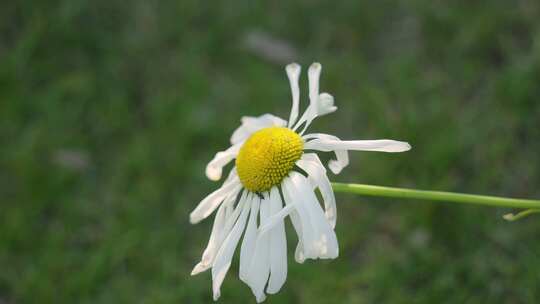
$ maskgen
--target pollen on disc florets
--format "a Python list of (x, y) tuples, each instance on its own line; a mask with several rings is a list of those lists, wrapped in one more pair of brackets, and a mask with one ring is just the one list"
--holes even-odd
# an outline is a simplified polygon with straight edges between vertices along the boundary
[(290, 129), (283, 127), (269, 127), (255, 132), (244, 144), (240, 150), (236, 160), (237, 171), (241, 182), (245, 188), (253, 192), (261, 192), (269, 190), (273, 186), (280, 184), (283, 179), (293, 168), (297, 160), (299, 160), (303, 152), (303, 147), (304, 143), (300, 135)]

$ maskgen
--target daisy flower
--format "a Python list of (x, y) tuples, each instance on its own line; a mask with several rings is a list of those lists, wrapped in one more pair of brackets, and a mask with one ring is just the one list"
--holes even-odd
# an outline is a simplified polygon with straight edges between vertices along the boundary
[[(295, 252), (295, 260), (300, 263), (308, 259), (335, 259), (339, 253), (337, 237), (334, 230), (337, 215), (335, 197), (324, 166), (315, 152), (335, 152), (335, 159), (328, 162), (328, 167), (336, 175), (349, 163), (348, 150), (366, 151), (401, 152), (411, 149), (409, 143), (391, 140), (364, 140), (344, 141), (333, 135), (318, 133), (304, 134), (316, 117), (337, 111), (332, 95), (319, 92), (319, 80), (322, 68), (319, 63), (314, 63), (308, 68), (309, 105), (303, 115), (299, 117), (300, 90), (299, 83), (301, 68), (297, 63), (288, 64), (286, 70), (292, 93), (292, 108), (288, 122), (271, 114), (254, 117), (243, 117), (241, 126), (234, 131), (230, 140), (232, 146), (224, 151), (218, 152), (206, 168), (206, 174), (209, 179), (216, 181), (222, 177), (222, 168), (235, 159), (235, 165), (221, 187), (203, 199), (190, 215), (190, 222), (195, 224), (209, 216), (217, 210), (210, 238), (201, 260), (194, 268), (191, 274), (195, 275), (211, 268), (213, 296), (215, 301), (219, 298), (221, 285), (231, 265), (231, 260), (243, 234), (240, 251), (239, 278), (250, 287), (258, 302), (264, 301), (267, 294), (277, 293), (284, 284), (287, 274), (287, 246), (284, 219), (289, 216), (299, 240)], [(317, 188), (321, 195), (322, 205), (316, 194)]]

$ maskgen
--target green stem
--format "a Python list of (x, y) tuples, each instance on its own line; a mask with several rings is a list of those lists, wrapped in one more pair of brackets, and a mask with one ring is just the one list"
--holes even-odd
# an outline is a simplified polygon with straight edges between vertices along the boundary
[(490, 196), (466, 194), (449, 192), (433, 191), (420, 190), (379, 186), (360, 184), (331, 183), (334, 191), (338, 192), (351, 193), (363, 195), (374, 196), (398, 198), (416, 199), (438, 201), (442, 201), (459, 203), (514, 208), (521, 208), (540, 209), (540, 200), (519, 199)]
[(510, 213), (504, 215), (503, 218), (508, 221), (515, 221), (536, 213), (540, 213), (540, 210), (538, 209), (528, 209), (514, 214)]

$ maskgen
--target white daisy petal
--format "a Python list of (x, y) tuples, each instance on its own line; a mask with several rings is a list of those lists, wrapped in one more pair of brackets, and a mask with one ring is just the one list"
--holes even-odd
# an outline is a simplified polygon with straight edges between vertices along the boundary
[(316, 105), (319, 94), (319, 84), (320, 76), (322, 68), (321, 64), (316, 62), (311, 65), (308, 70), (309, 93), (310, 105), (316, 108)]
[[(241, 212), (244, 205), (247, 204), (248, 196), (249, 193), (247, 191), (243, 191), (242, 195), (238, 201), (238, 203), (235, 207), (233, 206), (234, 209), (231, 214), (230, 217), (227, 217), (226, 222), (224, 229), (224, 238), (226, 238), (236, 222)], [(230, 205), (231, 206), (235, 203), (236, 197), (229, 206)], [(227, 202), (223, 203), (227, 205)]]
[(286, 121), (276, 116), (269, 114), (265, 114), (257, 117), (250, 117), (248, 116), (242, 117), (241, 121), (242, 125), (235, 130), (230, 140), (233, 145), (240, 143), (246, 140), (250, 135), (259, 130), (265, 128), (274, 126), (283, 127), (287, 125)]
[(218, 152), (215, 156), (212, 161), (209, 162), (206, 168), (206, 176), (211, 180), (216, 181), (221, 179), (222, 173), (222, 168), (226, 165), (237, 156), (239, 151), (243, 144), (243, 142), (238, 143), (232, 146), (227, 150)]
[[(270, 277), (268, 283), (267, 292), (270, 294), (274, 294), (278, 292), (285, 282), (287, 275), (287, 248), (285, 230), (284, 222), (281, 219), (277, 224), (270, 232)], [(270, 198), (270, 215), (272, 216), (277, 214), (282, 208), (282, 201), (277, 186), (271, 189)]]
[(331, 160), (328, 162), (328, 166), (335, 175), (339, 174), (347, 165), (348, 167), (349, 161), (348, 152), (345, 150), (335, 150), (334, 152), (336, 156), (336, 160)]
[(233, 193), (228, 196), (220, 207), (214, 221), (210, 239), (206, 249), (204, 251), (201, 261), (193, 268), (191, 275), (195, 275), (210, 268), (219, 249), (223, 241), (230, 231), (232, 227), (232, 225), (237, 219), (241, 208), (237, 208), (236, 212), (229, 212), (228, 210), (234, 208), (234, 203), (237, 198), (238, 193)]
[(294, 124), (298, 118), (300, 93), (299, 84), (299, 79), (301, 71), (301, 67), (296, 63), (292, 63), (286, 66), (286, 71), (290, 84), (292, 95), (292, 106), (288, 126), (290, 129)]
[(318, 138), (305, 143), (305, 149), (311, 149), (328, 152), (338, 150), (347, 150), (368, 151), (391, 152), (402, 152), (410, 150), (411, 147), (408, 143), (399, 141), (385, 139), (379, 140), (362, 140), (346, 141), (327, 139)]
[(305, 125), (300, 133), (302, 135), (316, 117), (325, 115), (336, 111), (337, 108), (334, 104), (334, 100), (333, 96), (327, 93), (323, 93), (319, 94), (319, 81), (322, 68), (319, 63), (313, 63), (308, 70), (309, 90), (309, 94), (310, 104), (302, 116), (294, 126), (293, 130), (297, 130), (303, 124)]
[[(236, 203), (236, 200), (241, 190), (240, 190), (236, 193), (237, 192), (231, 194), (234, 194), (234, 197), (233, 195), (226, 197), (228, 198), (224, 201), (223, 205), (225, 205), (225, 210), (226, 218), (229, 219), (235, 209), (234, 203)], [(233, 169), (235, 173), (237, 172), (235, 171), (237, 170)]]
[(241, 213), (233, 228), (223, 243), (217, 254), (216, 258), (212, 267), (212, 279), (213, 297), (216, 301), (220, 296), (220, 288), (227, 272), (230, 267), (232, 258), (237, 245), (245, 226), (250, 206), (246, 201), (246, 197), (244, 195), (237, 208), (241, 207), (242, 209)]
[[(302, 230), (302, 224), (300, 220), (298, 212), (296, 210), (296, 206), (298, 203), (294, 201), (292, 197), (288, 191), (288, 183), (290, 183), (289, 178), (286, 178), (282, 183), (282, 189), (283, 197), (286, 207), (281, 210), (278, 214), (273, 216), (269, 221), (271, 224), (272, 219), (276, 222), (281, 219), (277, 216), (283, 216), (283, 218), (288, 214), (298, 237), (298, 242), (295, 251), (295, 261), (302, 264), (305, 260), (303, 245), (304, 236)], [(264, 226), (260, 228), (263, 232), (267, 230)]]
[[(259, 303), (265, 300), (266, 296), (264, 292), (264, 288), (268, 280), (270, 270), (269, 249), (270, 241), (269, 234), (265, 234), (264, 236), (258, 237), (256, 243), (247, 280), (247, 284), (251, 287), (252, 291), (256, 297), (258, 303)], [(260, 217), (261, 225), (265, 224), (270, 214), (270, 199), (266, 197), (261, 201), (260, 208)]]
[[(295, 227), (299, 231), (298, 235), (302, 235), (301, 230), (301, 225), (297, 216), (298, 216), (295, 209), (298, 203), (294, 203), (289, 200), (289, 204), (277, 212), (270, 216), (264, 224), (259, 226), (257, 237), (261, 237), (270, 232), (275, 227), (279, 224), (283, 224), (284, 218), (290, 214), (292, 222)], [(300, 237), (299, 241), (299, 245), (296, 251), (302, 251), (302, 241)]]
[(200, 202), (198, 206), (191, 212), (190, 217), (190, 222), (194, 224), (199, 222), (210, 215), (214, 210), (218, 208), (225, 198), (232, 193), (237, 193), (241, 190), (242, 186), (238, 177), (235, 173), (224, 183), (222, 187), (213, 192)]
[(240, 253), (240, 263), (239, 276), (242, 281), (247, 282), (247, 276), (249, 272), (249, 268), (251, 264), (251, 259), (253, 255), (257, 233), (257, 222), (258, 214), (259, 210), (260, 198), (256, 195), (251, 194), (252, 198), (251, 197), (250, 203), (252, 204), (249, 218), (245, 234), (243, 240)]
[(293, 129), (296, 130), (303, 124), (305, 125), (299, 133), (302, 135), (307, 129), (315, 118), (331, 113), (336, 112), (337, 108), (334, 104), (334, 100), (333, 96), (327, 93), (323, 93), (319, 95), (319, 96), (313, 104), (313, 106), (311, 103)]
[(201, 261), (194, 268), (191, 273), (191, 275), (195, 275), (208, 269), (211, 265), (219, 247), (218, 241), (225, 225), (226, 221), (225, 214), (226, 216), (225, 208), (227, 207), (223, 203), (218, 210), (214, 222), (209, 242), (206, 248), (203, 253)]
[[(282, 184), (283, 186), (283, 192), (286, 204), (294, 204), (295, 211), (290, 214), (291, 220), (298, 236), (299, 242), (296, 249), (295, 256), (295, 260), (300, 263), (303, 263), (306, 258), (316, 258), (317, 255), (313, 247), (316, 232), (311, 225), (310, 215), (306, 209), (302, 198), (299, 194), (291, 177), (285, 179)], [(295, 172), (290, 173), (294, 174)]]
[[(327, 220), (319, 203), (315, 194), (312, 190), (307, 179), (297, 172), (293, 172), (290, 174), (292, 183), (297, 190), (297, 194), (309, 216), (311, 227), (314, 233), (313, 243), (308, 245), (312, 246), (315, 253), (315, 258), (336, 258), (338, 255), (338, 247), (337, 238), (334, 231)], [(303, 245), (307, 247), (308, 243)]]
[(296, 163), (299, 167), (308, 173), (308, 178), (312, 184), (313, 188), (319, 188), (324, 202), (325, 210), (325, 215), (331, 226), (333, 229), (335, 227), (337, 214), (336, 203), (335, 197), (329, 180), (326, 174), (326, 170), (317, 155), (313, 153), (306, 153), (301, 157), (303, 158)]
[[(334, 174), (339, 174), (349, 163), (349, 159), (347, 150), (333, 150), (336, 156), (336, 160), (331, 160), (328, 162), (328, 166)], [(307, 143), (311, 139), (322, 139), (335, 140), (339, 141), (340, 139), (338, 137), (331, 135), (319, 133), (315, 133), (306, 135), (302, 137)], [(305, 145), (303, 149), (307, 149)]]

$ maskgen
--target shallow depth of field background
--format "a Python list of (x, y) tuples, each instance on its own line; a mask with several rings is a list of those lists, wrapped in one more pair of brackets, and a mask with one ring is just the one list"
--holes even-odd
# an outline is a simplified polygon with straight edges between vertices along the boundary
[[(2, 1), (0, 11), (0, 303), (211, 303), (211, 277), (209, 272), (191, 278), (189, 274), (207, 244), (213, 217), (196, 226), (188, 224), (188, 214), (204, 196), (220, 185), (204, 178), (204, 167), (217, 151), (227, 148), (229, 137), (243, 115), (258, 115), (269, 112), (288, 118), (291, 94), (283, 65), (294, 59), (306, 68), (313, 60), (323, 63), (321, 88), (335, 96), (339, 111), (316, 121), (309, 130), (334, 134), (347, 139), (389, 138), (410, 141), (413, 151), (397, 154), (351, 152), (351, 164), (340, 176), (329, 175), (332, 180), (540, 199), (540, 5), (538, 1), (354, 1), (298, 1), (294, 4), (199, 1), (33, 1)], [(289, 226), (289, 275), (280, 294), (268, 297), (267, 303), (538, 303), (540, 299), (540, 215), (511, 224), (500, 217), (513, 210), (337, 194), (340, 257), (332, 261), (309, 261), (302, 265), (292, 259), (296, 238)], [(250, 289), (237, 278), (237, 256), (222, 287), (221, 303), (255, 303)], [(306, 105), (307, 76), (302, 74), (302, 105)]]

